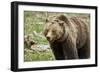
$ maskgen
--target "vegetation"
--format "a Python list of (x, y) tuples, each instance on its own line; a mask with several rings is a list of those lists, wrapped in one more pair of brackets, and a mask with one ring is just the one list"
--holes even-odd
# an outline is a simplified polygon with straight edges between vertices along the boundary
[[(90, 17), (90, 15), (88, 14), (83, 14), (79, 13), (81, 14), (77, 13), (60, 13), (46, 12), (41, 12), (29, 11), (25, 11), (24, 14), (24, 36), (27, 35), (32, 34), (33, 35), (32, 40), (34, 40), (36, 43), (36, 45), (41, 45), (39, 44), (48, 45), (48, 41), (46, 39), (43, 35), (43, 28), (45, 24), (46, 19), (51, 16), (55, 15), (59, 15), (63, 14), (69, 16), (69, 17), (76, 16), (82, 17), (84, 19), (85, 17), (85, 21), (86, 19), (89, 24), (89, 21), (88, 22), (87, 17), (89, 20)], [(42, 61), (55, 60), (54, 56), (51, 50), (49, 48), (49, 51), (43, 52), (37, 52), (39, 53), (32, 51), (34, 50), (30, 50), (30, 48), (27, 49), (26, 47), (24, 50), (24, 60), (25, 62), (36, 61)], [(34, 35), (34, 33), (38, 34), (39, 36)]]
[(50, 50), (47, 52), (32, 52), (31, 50), (31, 52), (27, 49), (25, 50), (28, 50), (23, 53), (25, 53), (24, 57), (24, 61), (28, 62), (35, 61), (46, 61), (44, 60), (48, 61), (53, 60), (55, 59), (54, 55), (53, 55), (51, 50)]

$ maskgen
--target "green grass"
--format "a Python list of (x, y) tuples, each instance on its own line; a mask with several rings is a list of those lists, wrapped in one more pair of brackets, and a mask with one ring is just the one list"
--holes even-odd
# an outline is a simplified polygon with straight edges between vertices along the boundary
[(25, 62), (38, 61), (46, 61), (55, 60), (54, 55), (53, 55), (51, 50), (47, 52), (40, 52), (36, 53), (38, 52), (33, 52), (25, 51), (24, 54), (25, 52), (24, 59)]
[[(46, 17), (43, 17), (43, 14), (45, 14), (41, 12), (37, 12), (25, 11), (24, 14), (24, 26), (25, 24), (24, 30), (24, 34), (27, 35), (33, 33), (33, 31), (36, 31), (38, 33), (43, 33), (43, 28), (45, 24), (45, 21)], [(34, 36), (33, 39), (34, 40), (39, 44), (47, 44), (48, 42), (46, 39)]]

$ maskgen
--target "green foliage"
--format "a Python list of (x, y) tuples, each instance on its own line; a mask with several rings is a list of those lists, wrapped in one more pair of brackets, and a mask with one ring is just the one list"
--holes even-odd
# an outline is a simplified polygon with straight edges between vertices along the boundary
[(36, 12), (26, 11), (24, 12), (24, 16), (25, 30), (25, 34), (28, 34), (33, 32), (34, 30), (39, 33), (43, 31), (43, 29), (45, 22), (46, 16), (45, 18), (45, 13), (43, 12)]
[(38, 61), (46, 61), (55, 60), (54, 55), (53, 55), (51, 50), (50, 50), (47, 52), (30, 52), (25, 50), (24, 54), (25, 52), (24, 59), (25, 62)]

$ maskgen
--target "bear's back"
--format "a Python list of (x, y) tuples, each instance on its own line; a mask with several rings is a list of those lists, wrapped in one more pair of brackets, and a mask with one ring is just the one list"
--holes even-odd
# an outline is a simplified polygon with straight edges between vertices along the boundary
[(77, 41), (76, 39), (77, 44), (76, 42), (77, 48), (83, 47), (81, 46), (85, 46), (83, 45), (85, 44), (87, 39), (88, 39), (89, 35), (89, 24), (85, 23), (82, 19), (82, 18), (77, 17), (74, 17), (70, 18), (73, 24), (73, 26), (74, 24), (77, 30)]

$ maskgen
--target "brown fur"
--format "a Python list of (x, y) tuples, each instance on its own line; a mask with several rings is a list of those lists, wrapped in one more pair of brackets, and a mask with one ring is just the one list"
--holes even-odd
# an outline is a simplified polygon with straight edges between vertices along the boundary
[(55, 57), (57, 60), (66, 59), (78, 59), (78, 58), (82, 59), (86, 59), (90, 57), (90, 42), (89, 31), (89, 27), (85, 22), (81, 20), (81, 18), (74, 17), (70, 18), (66, 17), (68, 16), (61, 15), (60, 16), (56, 16), (54, 17), (46, 23), (44, 30), (44, 34), (49, 42), (52, 50), (53, 50)]

